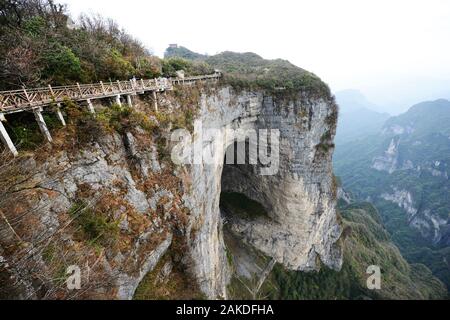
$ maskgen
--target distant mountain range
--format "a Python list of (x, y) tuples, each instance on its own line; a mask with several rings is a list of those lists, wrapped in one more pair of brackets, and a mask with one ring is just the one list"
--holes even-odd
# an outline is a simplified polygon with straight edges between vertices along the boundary
[[(309, 273), (294, 271), (287, 271), (277, 263), (268, 281), (276, 288), (268, 287), (267, 295), (274, 299), (413, 299), (442, 299), (446, 297), (446, 290), (444, 285), (434, 277), (429, 269), (422, 264), (408, 263), (393, 243), (390, 236), (383, 225), (379, 214), (372, 204), (364, 202), (357, 202), (345, 203), (341, 201), (339, 206), (344, 230), (342, 240), (344, 244), (344, 262), (342, 270), (338, 272), (325, 268), (316, 273)], [(383, 278), (380, 290), (369, 290), (366, 283), (367, 277), (366, 268), (373, 264), (379, 265), (382, 271)]]
[[(341, 132), (341, 143), (337, 143), (337, 147), (334, 156), (334, 166), (336, 174), (342, 179), (343, 187), (357, 199), (370, 201), (378, 208), (388, 231), (406, 258), (413, 262), (424, 263), (449, 286), (450, 282), (450, 219), (450, 104), (448, 100), (441, 99), (417, 104), (401, 115), (389, 118), (379, 125), (380, 118), (368, 119), (367, 114), (358, 120), (358, 108), (353, 107), (353, 122), (348, 122), (344, 106), (338, 128), (338, 133)], [(355, 128), (368, 121), (371, 129), (361, 130), (359, 135), (345, 141), (342, 132), (354, 132)], [(360, 100), (355, 100), (355, 105), (361, 105)], [(341, 99), (346, 103), (351, 103), (351, 100)]]
[(335, 93), (336, 100), (340, 108), (337, 132), (335, 140), (337, 145), (345, 143), (359, 138), (366, 135), (378, 133), (384, 123), (390, 116), (386, 113), (382, 113), (375, 111), (380, 108), (368, 101), (362, 93), (356, 90), (343, 90)]

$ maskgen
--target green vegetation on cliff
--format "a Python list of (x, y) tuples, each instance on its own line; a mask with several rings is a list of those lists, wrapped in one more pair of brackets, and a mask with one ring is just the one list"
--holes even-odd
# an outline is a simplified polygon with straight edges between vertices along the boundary
[(330, 92), (328, 86), (323, 82), (316, 75), (298, 67), (286, 60), (279, 59), (273, 60), (267, 60), (254, 53), (236, 53), (227, 51), (214, 56), (208, 57), (205, 61), (209, 64), (221, 70), (225, 73), (225, 80), (235, 86), (243, 88), (250, 87), (261, 87), (268, 90), (282, 91), (304, 91), (326, 97), (330, 97)]
[(203, 55), (193, 52), (186, 48), (182, 47), (170, 48), (166, 50), (165, 57), (177, 57), (190, 60), (201, 61), (217, 69), (221, 70), (224, 74), (224, 80), (236, 88), (243, 89), (262, 88), (270, 91), (287, 93), (291, 92), (304, 91), (323, 97), (330, 98), (331, 94), (328, 86), (312, 73), (298, 67), (286, 60), (279, 59), (271, 60), (264, 59), (258, 55), (250, 52), (240, 53), (226, 51), (216, 55), (210, 56)]
[(105, 81), (126, 80), (134, 76), (138, 78), (152, 78), (162, 76), (175, 76), (175, 71), (183, 69), (189, 75), (212, 73), (212, 69), (204, 63), (199, 63), (178, 58), (162, 59), (155, 56), (139, 41), (127, 33), (111, 19), (105, 19), (97, 15), (93, 16), (83, 15), (75, 24), (71, 21), (66, 6), (57, 4), (50, 0), (19, 0), (3, 2), (0, 14), (0, 66), (2, 70), (0, 74), (0, 90), (19, 89), (24, 85), (28, 87), (44, 86), (48, 84), (59, 85)]
[(6, 2), (0, 16), (0, 65), (3, 71), (0, 75), (0, 90), (17, 89), (24, 85), (28, 87), (44, 86), (48, 84), (59, 85), (105, 81), (126, 80), (134, 76), (138, 78), (151, 78), (160, 76), (173, 77), (178, 70), (184, 70), (187, 76), (212, 73), (214, 68), (222, 70), (227, 83), (241, 89), (261, 88), (275, 92), (284, 93), (303, 91), (322, 97), (331, 98), (330, 89), (317, 76), (296, 66), (285, 60), (266, 60), (253, 53), (224, 52), (213, 56), (207, 56), (193, 52), (183, 47), (167, 48), (166, 59), (157, 58), (137, 40), (125, 32), (113, 21), (104, 19), (99, 16), (82, 16), (74, 25), (69, 16), (66, 7), (49, 0), (20, 0)]
[(68, 16), (66, 7), (47, 0), (21, 0), (17, 1), (6, 1), (0, 17), (0, 64), (3, 71), (0, 76), (0, 89), (13, 89), (20, 88), (22, 84), (31, 87), (42, 86), (47, 84), (58, 85), (73, 84), (77, 82), (87, 83), (112, 80), (122, 80), (130, 78), (134, 75), (138, 77), (152, 77), (160, 74), (160, 67), (157, 59), (151, 56), (147, 49), (138, 41), (125, 32), (113, 21), (104, 19), (99, 16), (82, 16), (75, 26)]
[(200, 290), (195, 280), (184, 264), (180, 262), (181, 253), (172, 247), (168, 251), (159, 261), (152, 271), (147, 274), (140, 283), (135, 292), (133, 298), (135, 300), (204, 300), (205, 296)]

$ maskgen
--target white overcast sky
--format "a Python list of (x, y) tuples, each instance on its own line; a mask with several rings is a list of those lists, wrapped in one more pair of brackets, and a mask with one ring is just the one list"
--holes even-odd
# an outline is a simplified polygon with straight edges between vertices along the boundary
[(425, 99), (450, 98), (450, 1), (446, 0), (241, 0), (175, 0), (168, 1), (136, 0), (59, 0), (67, 5), (74, 19), (81, 13), (97, 13), (114, 19), (126, 30), (140, 40), (156, 54), (161, 56), (169, 43), (177, 43), (197, 52), (212, 54), (227, 50), (241, 52), (252, 51), (266, 58), (283, 58), (318, 75), (335, 91), (346, 89), (359, 89), (373, 102), (392, 108), (407, 108), (411, 104)]

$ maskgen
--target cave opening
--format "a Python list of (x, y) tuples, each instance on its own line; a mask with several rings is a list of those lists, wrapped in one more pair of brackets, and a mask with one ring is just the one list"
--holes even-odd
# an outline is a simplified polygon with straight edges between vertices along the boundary
[[(274, 290), (271, 281), (266, 281), (275, 263), (274, 259), (264, 254), (252, 244), (252, 225), (261, 222), (271, 222), (268, 201), (260, 185), (267, 182), (258, 173), (258, 164), (249, 164), (249, 144), (246, 140), (239, 149), (239, 142), (235, 142), (232, 152), (233, 161), (228, 161), (225, 155), (221, 181), (221, 188), (219, 208), (222, 220), (222, 232), (226, 256), (230, 270), (233, 270), (230, 282), (227, 288), (229, 297), (235, 299), (261, 299)], [(243, 150), (245, 154), (245, 163), (239, 163), (237, 160)]]
[(268, 214), (265, 208), (258, 202), (247, 197), (245, 194), (236, 192), (221, 192), (220, 201), (220, 208), (223, 216), (229, 219), (234, 216), (240, 218), (240, 219), (251, 220), (255, 219), (259, 217), (264, 217), (268, 218)]
[[(220, 202), (219, 206), (222, 217), (225, 221), (231, 223), (240, 220), (254, 220), (260, 218), (269, 218), (268, 211), (258, 199), (262, 199), (263, 195), (259, 194), (257, 184), (262, 182), (258, 180), (257, 169), (257, 165), (249, 163), (250, 145), (248, 140), (241, 142), (236, 141), (228, 147), (224, 160), (221, 179), (221, 187)], [(227, 159), (231, 155), (232, 159)]]

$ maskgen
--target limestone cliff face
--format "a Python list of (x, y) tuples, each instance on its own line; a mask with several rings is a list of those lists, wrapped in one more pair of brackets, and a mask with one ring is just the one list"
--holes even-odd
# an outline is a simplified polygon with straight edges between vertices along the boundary
[[(133, 170), (127, 160), (131, 156), (128, 149), (133, 135), (128, 132), (124, 141), (118, 133), (99, 135), (94, 142), (77, 151), (55, 150), (51, 156), (44, 152), (50, 158), (43, 159), (36, 155), (19, 164), (22, 170), (21, 182), (11, 194), (5, 194), (2, 201), (4, 211), (18, 236), (3, 228), (1, 245), (3, 261), (9, 268), (0, 268), (1, 272), (7, 272), (20, 283), (19, 294), (13, 297), (26, 299), (103, 298), (131, 299), (137, 286), (147, 272), (151, 271), (170, 245), (172, 240), (169, 210), (162, 214), (155, 214), (163, 196), (167, 197), (166, 208), (175, 205), (174, 192), (163, 187), (147, 194), (141, 184), (143, 180), (132, 174)], [(65, 287), (51, 278), (58, 271), (62, 277), (70, 264), (80, 268), (82, 290), (65, 291)], [(158, 175), (162, 172), (159, 163), (153, 158), (154, 152), (150, 149), (141, 160)], [(92, 219), (75, 223), (80, 216), (100, 214), (112, 222), (107, 225)], [(98, 235), (86, 240), (77, 233), (82, 228), (92, 231), (102, 228)], [(117, 233), (107, 231), (117, 225)], [(102, 233), (106, 234), (104, 241), (97, 241), (102, 238)], [(18, 214), (15, 221), (13, 213)]]
[[(336, 215), (336, 196), (333, 184), (331, 162), (332, 149), (331, 141), (335, 131), (337, 107), (334, 102), (321, 99), (312, 99), (299, 95), (289, 99), (265, 95), (261, 92), (234, 92), (229, 88), (223, 88), (211, 94), (202, 96), (200, 118), (203, 124), (203, 131), (212, 128), (221, 130), (221, 145), (215, 147), (207, 144), (205, 148), (212, 149), (212, 153), (220, 153), (215, 164), (193, 165), (190, 173), (192, 184), (188, 197), (192, 214), (191, 229), (195, 231), (195, 236), (191, 242), (192, 254), (196, 263), (195, 269), (203, 290), (209, 297), (226, 296), (225, 286), (229, 275), (226, 267), (221, 230), (222, 223), (219, 210), (219, 198), (221, 190), (240, 192), (261, 203), (269, 213), (270, 219), (261, 219), (251, 222), (243, 220), (233, 219), (232, 228), (244, 237), (245, 241), (290, 269), (299, 270), (312, 270), (320, 267), (319, 261), (331, 268), (340, 269), (342, 262), (341, 249), (337, 244), (341, 231)], [(279, 149), (280, 155), (278, 172), (273, 175), (261, 175), (256, 166), (224, 166), (224, 152), (234, 139), (245, 139), (243, 137), (227, 135), (227, 129), (249, 129), (276, 129), (280, 131)]]
[[(218, 144), (202, 142), (202, 151), (216, 156), (214, 163), (176, 166), (166, 159), (162, 161), (160, 141), (170, 138), (171, 124), (164, 128), (157, 136), (149, 134), (139, 126), (120, 132), (108, 131), (93, 135), (88, 142), (75, 147), (70, 143), (79, 139), (80, 131), (68, 136), (66, 128), (54, 136), (55, 143), (29, 156), (20, 165), (26, 178), (0, 199), (5, 217), (13, 222), (20, 216), (22, 220), (11, 228), (2, 225), (6, 233), (1, 237), (0, 270), (21, 281), (12, 285), (20, 290), (16, 297), (27, 298), (108, 298), (131, 299), (137, 287), (146, 274), (154, 269), (161, 257), (173, 247), (175, 237), (187, 246), (178, 262), (190, 266), (188, 271), (197, 281), (202, 292), (209, 298), (227, 298), (226, 286), (230, 278), (222, 232), (223, 221), (219, 207), (221, 190), (240, 192), (261, 203), (267, 210), (270, 218), (251, 221), (232, 219), (231, 226), (247, 243), (291, 269), (308, 271), (319, 268), (321, 263), (335, 269), (341, 269), (342, 255), (338, 242), (341, 232), (336, 213), (336, 192), (333, 180), (331, 163), (337, 111), (334, 101), (300, 94), (290, 97), (268, 95), (261, 91), (235, 91), (229, 87), (214, 87), (202, 92), (189, 108), (199, 107), (194, 119), (202, 121), (204, 131), (210, 128), (218, 129)], [(280, 133), (279, 146), (279, 167), (274, 175), (261, 175), (259, 166), (224, 166), (224, 152), (236, 139), (243, 140), (239, 133), (229, 134), (229, 129), (278, 129)], [(79, 264), (82, 270), (82, 282), (91, 284), (87, 290), (66, 292), (63, 286), (47, 280), (46, 276), (59, 272), (68, 264)], [(100, 214), (109, 222), (87, 221), (105, 228), (89, 241), (85, 240), (89, 228), (81, 235), (73, 222)], [(169, 95), (160, 98), (160, 108), (167, 114), (178, 114), (183, 108), (183, 103)], [(136, 102), (135, 108), (146, 114), (151, 113), (145, 103)], [(163, 117), (149, 115), (157, 126)], [(89, 216), (80, 205), (80, 200), (89, 210)], [(200, 142), (199, 136), (194, 135), (194, 143)], [(111, 235), (104, 238), (104, 231)]]

